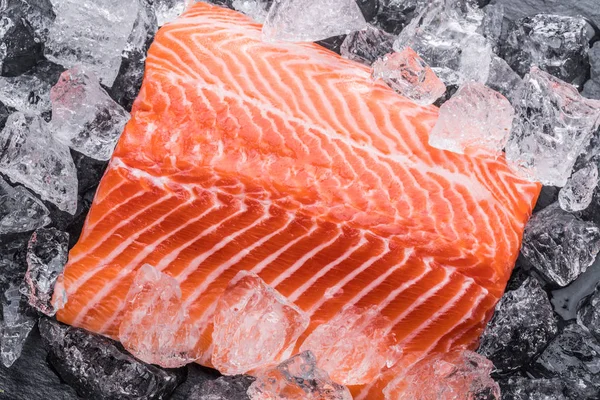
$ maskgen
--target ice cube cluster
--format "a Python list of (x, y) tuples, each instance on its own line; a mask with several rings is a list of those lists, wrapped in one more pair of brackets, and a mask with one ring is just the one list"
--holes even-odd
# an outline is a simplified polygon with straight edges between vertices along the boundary
[[(382, 370), (390, 369), (401, 354), (377, 310), (348, 308), (310, 334), (298, 350), (293, 346), (309, 322), (303, 312), (255, 275), (246, 272), (234, 278), (214, 309), (200, 322), (210, 324), (215, 346), (211, 362), (228, 376), (189, 363), (202, 356), (193, 352), (198, 333), (189, 328), (189, 315), (181, 314), (181, 293), (177, 281), (148, 265), (133, 275), (119, 335), (122, 345), (94, 334), (60, 324), (51, 317), (66, 299), (59, 280), (69, 249), (77, 240), (96, 189), (142, 83), (146, 53), (158, 28), (176, 19), (193, 0), (7, 0), (0, 2), (0, 307), (0, 398), (134, 398), (157, 399), (351, 399), (347, 384), (367, 383)], [(517, 173), (546, 185), (525, 231), (521, 254), (507, 289), (484, 333), (477, 353), (460, 351), (438, 356), (396, 374), (383, 391), (389, 400), (426, 393), (434, 398), (456, 398), (466, 391), (473, 399), (600, 399), (600, 193), (598, 173), (600, 152), (600, 7), (597, 0), (561, 1), (515, 0), (204, 0), (242, 12), (263, 25), (265, 41), (313, 41), (371, 69), (374, 84), (383, 84), (416, 104), (440, 106), (438, 123), (431, 133), (429, 144), (442, 150), (488, 157), (506, 157)], [(426, 374), (434, 384), (424, 389), (418, 382)], [(252, 337), (255, 345), (249, 347), (240, 339)], [(239, 364), (228, 363), (232, 353)]]

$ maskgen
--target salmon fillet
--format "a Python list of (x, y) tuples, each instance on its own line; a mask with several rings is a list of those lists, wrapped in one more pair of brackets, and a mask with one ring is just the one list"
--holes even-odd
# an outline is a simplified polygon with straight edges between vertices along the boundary
[(438, 116), (438, 108), (417, 106), (380, 82), (371, 81), (369, 68), (347, 60), (315, 44), (262, 42), (261, 27), (240, 13), (199, 2), (176, 21), (161, 28), (149, 52), (144, 82), (127, 125), (97, 193), (78, 244), (72, 249), (62, 282), (69, 301), (57, 315), (60, 321), (117, 339), (126, 296), (138, 269), (148, 263), (180, 282), (183, 304), (203, 334), (196, 345), (203, 364), (210, 364), (210, 316), (219, 297), (230, 280), (242, 269), (254, 272), (309, 315), (312, 321), (297, 346), (320, 324), (330, 319), (345, 306), (377, 306), (389, 322), (405, 354), (421, 354), (475, 344), (503, 291), (519, 251), (522, 232), (541, 188), (512, 174), (503, 158), (477, 158), (438, 150), (428, 145), (428, 135)]

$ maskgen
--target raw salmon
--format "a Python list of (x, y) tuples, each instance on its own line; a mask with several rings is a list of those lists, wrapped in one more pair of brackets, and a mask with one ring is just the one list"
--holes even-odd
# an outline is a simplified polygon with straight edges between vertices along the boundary
[(539, 192), (539, 185), (522, 180), (511, 172), (502, 158), (469, 157), (428, 147), (428, 133), (438, 117), (436, 107), (420, 107), (397, 94), (381, 82), (372, 82), (368, 68), (345, 59), (315, 44), (263, 42), (260, 26), (240, 13), (200, 2), (159, 31), (149, 52), (143, 87), (93, 203), (79, 242), (71, 252), (62, 282), (69, 301), (57, 315), (61, 321), (115, 338), (126, 306), (125, 297), (138, 269), (148, 263), (180, 282), (183, 306), (203, 333), (196, 344), (201, 363), (210, 363), (210, 316), (227, 283), (242, 269), (254, 272), (310, 316), (311, 321), (296, 347), (320, 324), (332, 319), (344, 306), (377, 307), (388, 320), (405, 355), (443, 351), (463, 345), (473, 346), (503, 291), (519, 250), (522, 232)]

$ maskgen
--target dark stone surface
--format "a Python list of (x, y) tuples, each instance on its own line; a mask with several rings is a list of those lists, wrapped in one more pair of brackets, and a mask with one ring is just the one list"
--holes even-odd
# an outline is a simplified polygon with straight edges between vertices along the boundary
[(50, 363), (62, 379), (71, 385), (81, 397), (92, 399), (167, 399), (175, 389), (185, 378), (185, 369), (168, 370), (143, 363), (124, 351), (114, 342), (106, 338), (92, 334), (84, 330), (67, 326), (46, 318), (41, 318), (39, 322), (39, 329), (45, 346), (48, 351), (48, 359)]

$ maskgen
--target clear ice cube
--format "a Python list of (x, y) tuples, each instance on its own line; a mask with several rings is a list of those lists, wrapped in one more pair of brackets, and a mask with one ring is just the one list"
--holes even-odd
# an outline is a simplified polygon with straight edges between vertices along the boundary
[(305, 340), (300, 348), (300, 352), (310, 350), (317, 359), (317, 364), (320, 369), (325, 370), (334, 381), (346, 385), (356, 385), (369, 383), (375, 379), (383, 368), (395, 364), (401, 356), (401, 352), (394, 335), (389, 333), (389, 326), (391, 321), (380, 314), (376, 307), (362, 308), (351, 306), (339, 312), (329, 321), (318, 326)]
[(517, 116), (514, 123), (511, 136), (506, 147), (506, 155), (509, 162), (515, 169), (530, 179), (539, 181), (546, 185), (561, 186), (565, 185), (577, 158), (587, 144), (600, 123), (600, 102), (583, 98), (574, 87), (533, 66), (524, 79), (524, 83), (515, 94), (513, 101)]
[(469, 79), (484, 83), (487, 82), (492, 54), (491, 43), (478, 32), (484, 18), (484, 13), (474, 4), (467, 0), (436, 0), (429, 3), (423, 10), (399, 35), (394, 45), (394, 50), (399, 51), (407, 47), (411, 47), (423, 58), (446, 85), (458, 85)]
[(410, 48), (406, 48), (398, 52), (391, 53), (374, 62), (372, 70), (372, 75), (374, 79), (381, 79), (388, 84), (391, 88), (420, 105), (429, 105), (433, 103), (446, 92), (446, 88), (444, 84), (427, 64), (415, 51)]
[(259, 373), (255, 382), (251, 384), (247, 392), (251, 400), (268, 400), (275, 399), (298, 400), (351, 400), (352, 396), (346, 387), (332, 381), (326, 372), (319, 369), (314, 355), (309, 351), (305, 351), (283, 362), (276, 367)]
[(544, 71), (562, 80), (579, 86), (587, 79), (588, 63), (587, 54), (589, 47), (589, 41), (586, 31), (586, 21), (581, 17), (574, 17), (546, 14), (538, 14), (531, 17), (526, 17), (518, 21), (510, 32), (504, 46), (504, 57), (512, 68), (522, 76), (528, 73), (531, 67), (535, 65)]
[(129, 119), (129, 113), (113, 100), (101, 86), (95, 75), (78, 66), (64, 72), (58, 82), (51, 90), (52, 110), (51, 128), (56, 139), (85, 155), (98, 160), (109, 160), (126, 123)]
[(558, 377), (564, 381), (570, 383), (567, 388), (570, 399), (597, 399), (600, 394), (600, 343), (586, 330), (577, 324), (570, 324), (552, 341), (536, 361), (536, 366), (552, 376)]
[(131, 285), (126, 298), (127, 305), (119, 328), (119, 339), (125, 349), (136, 357), (145, 362), (162, 366), (166, 368), (177, 368), (192, 362), (198, 358), (194, 350), (198, 337), (198, 332), (191, 326), (187, 312), (182, 303), (182, 293), (178, 282), (172, 277), (157, 270), (146, 263), (138, 271)]
[(49, 96), (51, 85), (34, 75), (22, 75), (15, 77), (0, 77), (0, 101), (6, 105), (20, 111), (34, 112), (40, 114), (43, 112), (51, 109)]
[(580, 307), (577, 312), (577, 323), (586, 329), (600, 341), (600, 285), (598, 285), (592, 294)]
[(267, 0), (233, 0), (232, 5), (234, 9), (243, 13), (247, 15), (253, 19), (257, 22), (262, 23), (265, 21), (271, 2)]
[(174, 20), (185, 11), (188, 1), (189, 0), (153, 0), (153, 5), (159, 26), (162, 26)]
[(57, 302), (53, 303), (52, 299), (56, 282), (63, 270), (68, 258), (68, 252), (69, 234), (65, 232), (60, 231), (55, 228), (40, 228), (34, 232), (30, 239), (26, 258), (28, 266), (22, 291), (27, 298), (30, 305), (39, 311), (47, 315), (52, 316), (57, 312), (57, 307), (66, 303), (66, 292), (56, 294)]
[(77, 206), (77, 176), (75, 167), (68, 147), (57, 141), (53, 137), (46, 122), (39, 116), (27, 113), (15, 112), (8, 119), (4, 128), (0, 134), (0, 171), (13, 180), (21, 183), (41, 196), (41, 198), (56, 204), (58, 208), (71, 214), (75, 213)]
[(554, 203), (533, 215), (525, 227), (521, 252), (528, 262), (551, 282), (564, 286), (573, 281), (593, 263), (600, 249), (600, 228), (593, 223), (584, 221), (561, 209), (558, 203)]
[(554, 314), (548, 296), (536, 278), (529, 277), (517, 290), (506, 292), (497, 305), (492, 319), (488, 324), (481, 338), (478, 352), (492, 361), (498, 371), (502, 373), (520, 368), (528, 363), (543, 350), (556, 334), (558, 321)]
[(347, 34), (365, 28), (367, 24), (362, 13), (355, 0), (274, 0), (263, 26), (263, 37), (267, 40), (279, 40), (297, 42), (316, 41), (343, 34)]
[(479, 399), (500, 400), (500, 390), (498, 385), (489, 375), (493, 368), (493, 363), (479, 354), (466, 350), (459, 349), (438, 355), (429, 356), (399, 375), (386, 386), (383, 392), (386, 400), (442, 399), (447, 400)]
[(137, 16), (140, 5), (139, 0), (122, 1), (118, 0), (51, 0), (57, 17), (50, 27), (48, 40), (45, 45), (45, 54), (48, 59), (69, 68), (82, 64), (97, 75), (105, 86), (111, 87), (118, 73), (121, 62), (121, 55), (125, 47)]
[(240, 271), (229, 284), (217, 303), (214, 319), (212, 364), (222, 373), (228, 375), (240, 374), (261, 367), (280, 362), (292, 348), (298, 338), (308, 327), (309, 317), (295, 305), (267, 284), (256, 274), (246, 271)]
[(255, 380), (255, 378), (247, 375), (237, 375), (233, 376), (222, 376), (216, 379), (203, 382), (197, 385), (191, 389), (187, 396), (188, 399), (199, 400), (223, 400), (227, 399), (248, 400), (249, 398), (246, 393), (249, 387)]
[(585, 210), (589, 206), (592, 201), (593, 195), (598, 183), (599, 174), (597, 165), (594, 163), (590, 163), (577, 171), (571, 176), (564, 187), (560, 190), (558, 200), (562, 209), (566, 211), (573, 212)]
[(393, 43), (396, 38), (392, 35), (371, 25), (362, 30), (353, 32), (347, 35), (342, 44), (340, 50), (342, 56), (346, 58), (369, 66), (379, 58), (393, 51)]
[(12, 187), (0, 177), (0, 234), (16, 233), (32, 231), (50, 223), (49, 211), (45, 205), (26, 189), (21, 186)]
[(5, 367), (9, 367), (19, 358), (25, 342), (30, 332), (33, 328), (35, 324), (35, 319), (27, 315), (22, 303), (18, 286), (12, 285), (5, 291), (2, 303), (3, 320), (0, 324), (2, 335), (0, 342), (0, 354), (2, 362)]
[(121, 350), (116, 342), (102, 336), (93, 334), (87, 331), (64, 325), (54, 320), (42, 317), (39, 322), (40, 335), (48, 352), (48, 361), (60, 377), (72, 387), (76, 389), (81, 398), (88, 399), (167, 399), (185, 378), (185, 373), (180, 370), (166, 370), (140, 361), (128, 353)]
[(429, 136), (429, 146), (462, 154), (482, 151), (499, 157), (508, 139), (514, 117), (514, 109), (508, 100), (499, 93), (478, 82), (467, 82), (450, 99), (441, 106), (438, 119)]

